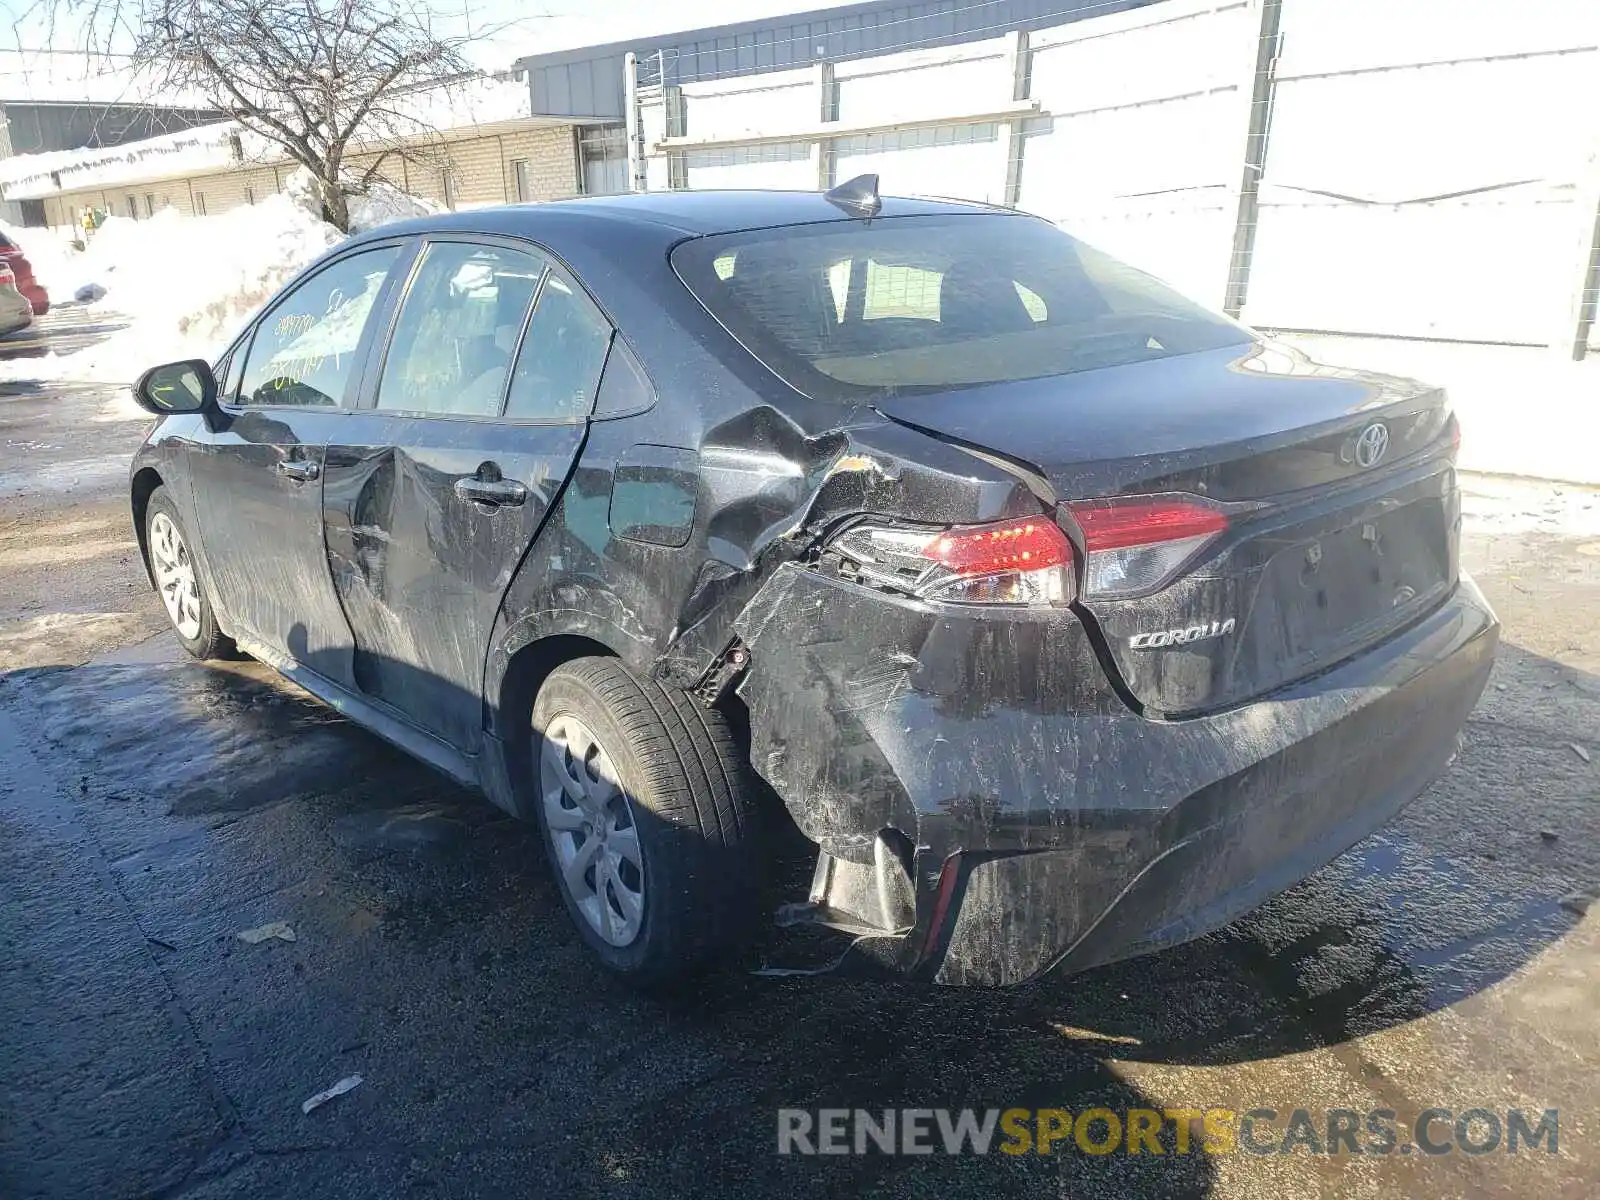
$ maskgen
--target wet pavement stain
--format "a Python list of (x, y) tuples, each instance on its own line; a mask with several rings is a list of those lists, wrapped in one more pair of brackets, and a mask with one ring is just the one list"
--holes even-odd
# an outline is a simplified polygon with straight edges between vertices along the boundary
[(59, 754), (97, 765), (96, 778), (110, 781), (109, 794), (166, 803), (166, 816), (203, 818), (234, 815), (301, 797), (330, 794), (358, 787), (393, 796), (448, 793), (461, 803), (467, 796), (256, 663), (205, 664), (182, 662), (102, 665), (9, 674), (0, 685), (5, 693), (25, 695), (39, 716), (42, 736)]

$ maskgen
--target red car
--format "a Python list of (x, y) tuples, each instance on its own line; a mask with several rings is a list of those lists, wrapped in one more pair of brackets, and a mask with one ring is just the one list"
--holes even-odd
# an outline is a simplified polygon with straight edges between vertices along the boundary
[(15, 277), (15, 286), (29, 301), (33, 314), (37, 316), (45, 314), (49, 308), (49, 297), (44, 287), (37, 281), (31, 265), (20, 247), (6, 234), (0, 232), (0, 260), (9, 266)]

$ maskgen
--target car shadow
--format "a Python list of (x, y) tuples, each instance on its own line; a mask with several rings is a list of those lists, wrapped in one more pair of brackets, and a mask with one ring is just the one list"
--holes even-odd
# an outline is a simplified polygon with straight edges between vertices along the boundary
[[(675, 995), (646, 999), (600, 975), (569, 926), (535, 831), (430, 772), (254, 663), (200, 664), (149, 656), (0, 674), (0, 704), (31, 727), (44, 754), (78, 779), (76, 800), (142, 924), (173, 956), (168, 971), (202, 1042), (254, 1080), (229, 1094), (247, 1127), (284, 1119), (250, 1089), (279, 1072), (321, 1073), (332, 1044), (382, 1047), (385, 1067), (427, 1081), (425, 1089), (328, 1136), (409, 1145), (419, 1113), (466, 1111), (492, 1137), (547, 1122), (567, 1140), (532, 1147), (553, 1162), (651, 1172), (692, 1192), (709, 1167), (735, 1173), (746, 1194), (865, 1194), (882, 1180), (962, 1195), (1049, 1183), (1065, 1193), (1202, 1195), (1216, 1179), (1205, 1155), (1167, 1156), (1065, 1154), (950, 1158), (829, 1157), (803, 1160), (774, 1153), (779, 1108), (1160, 1109), (1184, 1098), (1150, 1095), (1130, 1079), (1130, 1064), (1239, 1064), (1327, 1047), (1424, 1017), (1494, 986), (1566, 935), (1600, 880), (1600, 834), (1578, 762), (1555, 733), (1530, 734), (1542, 704), (1600, 704), (1600, 681), (1508, 644), (1458, 760), (1444, 778), (1392, 824), (1311, 878), (1220, 932), (1158, 954), (1007, 990), (948, 989), (827, 977), (768, 979), (740, 962)], [(293, 1000), (259, 1004), (248, 1027), (237, 1020), (250, 976), (218, 979), (190, 953), (272, 914), (303, 928), (309, 967), (294, 979)], [(417, 1034), (407, 1014), (449, 1013)], [(1572, 681), (1561, 693), (1532, 685), (1549, 676)]]

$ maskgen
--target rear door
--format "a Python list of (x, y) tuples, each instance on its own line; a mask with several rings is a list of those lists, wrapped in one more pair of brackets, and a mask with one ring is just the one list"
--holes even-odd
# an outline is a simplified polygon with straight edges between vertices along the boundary
[(359, 411), (340, 425), (327, 450), (325, 516), (332, 583), (354, 636), (354, 681), (363, 692), (464, 752), (475, 753), (482, 733), (482, 675), (495, 614), (511, 577), (544, 521), (579, 454), (613, 332), (575, 280), (535, 248), (515, 241), (430, 239), (411, 274), (382, 357), (375, 361)]
[(403, 254), (401, 242), (362, 249), (334, 260), (298, 284), (259, 318), (248, 341), (230, 356), (220, 416), (189, 455), (192, 484), (207, 565), (224, 607), (251, 650), (288, 656), (346, 687), (351, 683), (350, 634), (329, 577), (322, 530), (323, 447), (350, 412), (345, 406), (358, 381), (390, 275)]

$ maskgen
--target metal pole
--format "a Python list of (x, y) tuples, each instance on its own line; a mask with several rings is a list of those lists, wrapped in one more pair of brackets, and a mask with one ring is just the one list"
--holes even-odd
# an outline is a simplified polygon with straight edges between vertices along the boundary
[(1598, 144), (1587, 174), (1588, 186), (1580, 189), (1580, 228), (1587, 237), (1579, 237), (1579, 267), (1576, 286), (1555, 348), (1561, 357), (1580, 362), (1586, 357), (1591, 337), (1600, 325), (1600, 144)]
[[(836, 120), (834, 63), (827, 60), (818, 60), (814, 65), (814, 80), (817, 96), (816, 108), (818, 120), (825, 123)], [(817, 190), (826, 192), (832, 185), (832, 155), (833, 139), (824, 135), (817, 138), (812, 144), (812, 168)]]
[[(1025, 118), (1019, 117), (999, 124), (999, 137), (1003, 171), (1000, 204), (1014, 208), (1019, 204), (1024, 140), (1022, 135)], [(1012, 78), (1012, 101), (1022, 101), (1028, 99), (1030, 79), (1030, 55), (1029, 36), (1026, 31), (1012, 31), (1008, 36), (1007, 58)]]
[(1260, 185), (1266, 159), (1276, 60), (1280, 50), (1280, 24), (1281, 0), (1251, 0), (1256, 19), (1250, 67), (1242, 85), (1249, 98), (1243, 163), (1238, 186), (1234, 192), (1235, 201), (1232, 245), (1222, 308), (1231, 316), (1239, 317), (1245, 306), (1259, 214)]
[(629, 51), (624, 57), (625, 117), (629, 190), (633, 192), (647, 191), (642, 138), (642, 125), (639, 108), (637, 68), (637, 55)]

